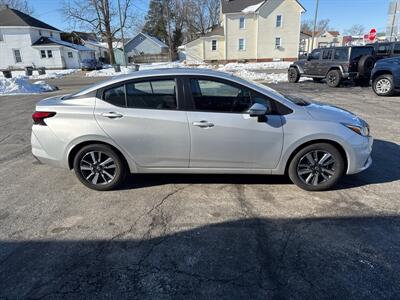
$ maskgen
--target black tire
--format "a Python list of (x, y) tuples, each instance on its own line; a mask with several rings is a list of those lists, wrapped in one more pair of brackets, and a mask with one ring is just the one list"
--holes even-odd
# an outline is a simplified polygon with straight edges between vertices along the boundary
[(321, 83), (323, 79), (324, 78), (312, 78), (315, 83)]
[(363, 55), (358, 62), (358, 73), (360, 78), (364, 78), (368, 80), (370, 79), (372, 70), (374, 67), (376, 61), (374, 57), (370, 55)]
[(326, 77), (326, 83), (331, 87), (339, 87), (342, 81), (342, 77), (343, 78), (341, 73), (340, 70), (335, 69), (329, 71)]
[[(301, 188), (308, 191), (321, 191), (329, 189), (336, 185), (345, 172), (345, 162), (343, 157), (339, 150), (333, 145), (326, 143), (317, 143), (305, 147), (296, 153), (289, 165), (288, 174), (293, 183), (294, 183)], [(308, 154), (311, 154), (315, 165), (309, 167), (308, 169), (304, 167), (307, 162), (310, 162)], [(325, 161), (322, 160), (325, 154), (329, 154), (328, 158), (325, 158)], [(317, 177), (317, 183), (315, 186), (314, 181), (315, 177)], [(316, 161), (315, 158), (314, 153), (317, 153)], [(313, 176), (310, 180), (308, 176)], [(318, 163), (322, 161), (322, 164)], [(331, 163), (331, 158), (333, 162)], [(328, 162), (329, 164), (325, 166)]]
[(380, 76), (379, 76), (373, 81), (372, 86), (375, 93), (379, 96), (391, 96), (395, 93), (394, 86), (393, 76), (389, 74), (385, 74)]
[(291, 83), (296, 83), (298, 82), (300, 78), (300, 74), (299, 70), (295, 67), (290, 67), (288, 71), (288, 81)]
[[(105, 191), (114, 189), (124, 181), (127, 169), (125, 163), (117, 153), (109, 146), (102, 144), (93, 144), (84, 147), (78, 151), (74, 158), (73, 167), (74, 167), (74, 171), (79, 180), (86, 186), (92, 189), (100, 191)], [(103, 164), (107, 159), (108, 156), (112, 161), (102, 167), (102, 156), (103, 158)], [(93, 182), (97, 174), (96, 184)], [(111, 167), (115, 165), (115, 169)], [(94, 175), (87, 176), (92, 173)], [(93, 153), (94, 157), (90, 154)]]

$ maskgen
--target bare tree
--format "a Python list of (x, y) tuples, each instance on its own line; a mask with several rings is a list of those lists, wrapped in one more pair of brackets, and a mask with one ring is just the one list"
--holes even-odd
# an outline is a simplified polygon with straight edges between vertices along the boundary
[(352, 36), (361, 36), (365, 34), (366, 30), (364, 26), (360, 24), (356, 24), (354, 25), (345, 31), (346, 34)]
[(187, 39), (191, 40), (205, 33), (210, 29), (214, 28), (219, 24), (220, 18), (220, 0), (186, 0), (187, 14), (186, 12), (187, 35)]
[(14, 9), (21, 11), (29, 15), (33, 14), (34, 10), (33, 10), (32, 6), (29, 5), (27, 0), (0, 0), (0, 6), (2, 6), (6, 5), (11, 8)]
[[(330, 26), (330, 19), (322, 19), (318, 21), (316, 28), (316, 32), (323, 32), (328, 30), (332, 30)], [(301, 30), (304, 31), (308, 32), (312, 32), (314, 28), (313, 27), (313, 20), (304, 20), (301, 25)]]
[[(118, 15), (118, 9), (115, 5), (115, 1), (107, 0), (69, 0), (64, 1), (63, 10), (67, 19), (73, 22), (75, 26), (80, 25), (89, 30), (94, 32), (102, 37), (107, 43), (110, 55), (110, 63), (115, 64), (115, 58), (113, 50), (113, 41), (121, 30)], [(130, 16), (130, 11), (132, 0), (121, 1), (122, 23), (122, 28), (126, 25)]]

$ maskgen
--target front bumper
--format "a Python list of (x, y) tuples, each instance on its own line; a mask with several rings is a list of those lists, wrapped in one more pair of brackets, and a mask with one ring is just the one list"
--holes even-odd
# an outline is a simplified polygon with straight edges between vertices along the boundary
[(370, 167), (372, 163), (372, 159), (371, 155), (373, 146), (373, 138), (371, 137), (364, 137), (364, 141), (362, 144), (358, 144), (355, 148), (353, 144), (354, 149), (352, 157), (349, 162), (347, 174), (349, 175), (351, 174), (355, 174), (363, 171)]

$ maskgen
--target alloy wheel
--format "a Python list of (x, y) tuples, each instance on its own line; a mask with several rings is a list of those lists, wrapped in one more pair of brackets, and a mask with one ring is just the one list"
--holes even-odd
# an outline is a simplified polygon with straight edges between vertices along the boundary
[(115, 177), (117, 171), (116, 166), (114, 159), (105, 153), (101, 151), (90, 151), (83, 156), (80, 162), (79, 168), (84, 178), (89, 182), (95, 185), (104, 185), (109, 183), (113, 181)]
[(389, 80), (385, 78), (381, 78), (376, 84), (376, 91), (380, 94), (384, 94), (388, 93), (391, 89), (391, 84), (390, 80)]
[(297, 173), (302, 182), (308, 185), (317, 186), (327, 181), (335, 175), (336, 169), (336, 161), (332, 154), (327, 151), (323, 150), (313, 150), (301, 157), (297, 166)]

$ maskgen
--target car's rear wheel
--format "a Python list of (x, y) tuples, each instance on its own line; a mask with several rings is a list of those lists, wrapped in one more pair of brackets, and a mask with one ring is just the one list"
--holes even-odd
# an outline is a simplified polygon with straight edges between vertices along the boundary
[(299, 81), (300, 77), (300, 73), (297, 68), (293, 67), (290, 67), (288, 71), (288, 81), (291, 83), (297, 83)]
[(343, 156), (337, 148), (330, 144), (324, 143), (316, 143), (318, 144), (313, 144), (302, 149), (295, 155), (290, 163), (288, 171), (290, 179), (298, 186), (303, 189), (309, 191), (321, 191), (326, 190), (332, 187), (337, 183), (344, 173), (345, 169), (345, 164)]
[(333, 87), (338, 87), (340, 84), (342, 80), (342, 76), (340, 71), (335, 69), (330, 71), (329, 71), (326, 78), (326, 83), (327, 81), (328, 86)]
[(109, 146), (101, 144), (93, 144), (84, 147), (78, 151), (74, 159), (74, 163), (73, 164), (75, 173), (78, 178), (83, 184), (92, 189), (101, 191), (112, 190), (122, 183), (125, 177), (126, 167), (124, 163), (116, 152)]
[(394, 94), (394, 87), (393, 76), (389, 74), (385, 74), (376, 78), (373, 82), (373, 89), (375, 93), (379, 96), (390, 96)]

